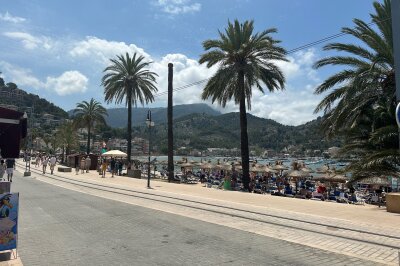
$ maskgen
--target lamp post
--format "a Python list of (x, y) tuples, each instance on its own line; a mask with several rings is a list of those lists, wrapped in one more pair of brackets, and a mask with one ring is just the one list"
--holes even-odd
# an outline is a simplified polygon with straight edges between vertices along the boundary
[(151, 127), (155, 126), (154, 125), (154, 121), (153, 123), (151, 116), (151, 112), (149, 109), (148, 112), (146, 122), (147, 127), (148, 125), (149, 131), (149, 138), (148, 155), (148, 178), (147, 187), (150, 188), (151, 188), (150, 185), (150, 168), (151, 150)]

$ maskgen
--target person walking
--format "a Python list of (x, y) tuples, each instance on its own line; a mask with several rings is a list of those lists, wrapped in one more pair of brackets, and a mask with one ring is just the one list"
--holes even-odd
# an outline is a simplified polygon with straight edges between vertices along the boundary
[(116, 167), (116, 162), (114, 158), (111, 158), (110, 165), (112, 176), (113, 178), (114, 176), (114, 175)]
[(11, 158), (8, 158), (6, 161), (6, 166), (7, 178), (9, 182), (12, 182), (13, 172), (16, 166), (15, 163), (15, 159)]
[(107, 170), (107, 164), (106, 159), (103, 159), (103, 161), (101, 165), (101, 168), (102, 178), (105, 178), (106, 168)]
[(83, 157), (82, 158), (80, 164), (81, 173), (84, 174), (86, 168), (86, 164), (85, 166), (86, 162), (85, 159), (87, 158)]
[(36, 161), (35, 168), (39, 167), (40, 165), (40, 163), (41, 159), (39, 155), (36, 156)]
[(50, 162), (50, 166), (51, 174), (53, 174), (57, 159), (56, 158), (53, 154), (49, 161)]
[(91, 159), (89, 155), (88, 155), (85, 160), (85, 163), (86, 173), (90, 173), (89, 172), (91, 165)]
[(3, 180), (4, 175), (6, 171), (6, 167), (5, 162), (2, 158), (0, 161), (0, 180)]
[(77, 156), (76, 155), (74, 159), (75, 167), (76, 175), (80, 174), (79, 173), (79, 165), (80, 161), (79, 163), (79, 157)]
[(122, 176), (123, 164), (124, 163), (120, 160), (119, 159), (118, 170), (118, 175), (121, 176)]
[(48, 157), (44, 156), (42, 160), (42, 164), (43, 174), (47, 173), (46, 172), (48, 161), (49, 163)]

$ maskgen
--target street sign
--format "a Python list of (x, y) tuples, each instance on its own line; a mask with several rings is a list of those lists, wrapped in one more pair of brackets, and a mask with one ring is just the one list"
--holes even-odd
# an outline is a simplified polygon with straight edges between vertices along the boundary
[(398, 125), (399, 128), (400, 126), (400, 102), (399, 102), (396, 108), (396, 115), (395, 113), (396, 117), (396, 121)]

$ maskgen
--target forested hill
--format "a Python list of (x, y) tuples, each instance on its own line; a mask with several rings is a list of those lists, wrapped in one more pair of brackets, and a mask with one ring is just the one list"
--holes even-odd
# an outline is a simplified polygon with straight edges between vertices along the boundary
[[(152, 113), (152, 119), (156, 124), (167, 123), (167, 108), (163, 107), (153, 108), (147, 108), (139, 107), (137, 108), (132, 108), (132, 122), (133, 126), (144, 125), (147, 118), (147, 113), (149, 109)], [(202, 113), (207, 114), (213, 116), (222, 114), (215, 110), (206, 104), (200, 103), (198, 104), (176, 105), (173, 108), (173, 118), (175, 119), (194, 113)], [(106, 118), (107, 125), (114, 128), (122, 128), (127, 126), (127, 108), (113, 108), (111, 109), (107, 109), (108, 115)], [(73, 113), (73, 110), (68, 112), (72, 117)]]
[[(239, 113), (231, 113), (215, 116), (198, 114), (192, 114), (179, 118), (174, 121), (174, 139), (176, 147), (187, 147), (195, 149), (203, 150), (210, 147), (221, 148), (240, 148), (240, 130)], [(261, 118), (248, 114), (248, 125), (249, 145), (253, 147), (278, 151), (288, 147), (294, 146), (296, 150), (303, 151), (308, 149), (313, 150), (324, 150), (332, 146), (340, 145), (339, 140), (325, 140), (320, 130), (321, 118), (312, 121), (300, 126), (288, 126), (280, 124), (274, 120)], [(167, 146), (167, 129), (166, 124), (160, 124), (155, 126), (153, 133), (155, 144), (162, 148)], [(134, 134), (147, 139), (147, 131), (145, 127), (137, 127)]]
[(37, 95), (29, 93), (23, 90), (18, 88), (16, 84), (11, 82), (6, 84), (2, 78), (0, 78), (0, 104), (6, 107), (17, 109), (19, 111), (23, 112), (27, 111), (28, 115), (30, 111), (29, 108), (34, 106), (34, 113), (39, 116), (47, 113), (56, 116), (54, 117), (60, 119), (63, 118), (68, 118), (68, 113), (54, 104), (49, 102), (45, 99), (41, 98)]

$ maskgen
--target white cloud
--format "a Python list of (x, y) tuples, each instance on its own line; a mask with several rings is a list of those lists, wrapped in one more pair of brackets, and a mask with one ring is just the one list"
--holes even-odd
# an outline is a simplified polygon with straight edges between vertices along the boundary
[(128, 53), (132, 54), (132, 53), (136, 52), (146, 57), (149, 57), (149, 55), (145, 53), (143, 49), (140, 48), (133, 44), (127, 44), (124, 42), (119, 42), (103, 40), (96, 37), (88, 36), (86, 40), (80, 41), (74, 43), (73, 48), (69, 53), (72, 57), (77, 58), (85, 57), (98, 62), (104, 65), (109, 64), (109, 59), (114, 58), (118, 55)]
[(0, 21), (3, 21), (15, 23), (20, 23), (26, 21), (26, 19), (21, 17), (13, 16), (8, 12), (7, 12), (3, 14), (1, 12), (0, 15)]
[(192, 13), (197, 12), (201, 10), (201, 4), (196, 2), (197, 3), (191, 3), (191, 1), (189, 0), (158, 0), (156, 4), (157, 6), (161, 7), (162, 11), (171, 15), (176, 15), (188, 13)]
[[(96, 81), (92, 84), (100, 84), (103, 69), (110, 64), (109, 59), (115, 57), (120, 54), (137, 52), (145, 56), (147, 60), (153, 62), (149, 68), (159, 75), (157, 82), (158, 93), (167, 91), (168, 62), (174, 64), (174, 89), (188, 84), (209, 78), (215, 73), (216, 67), (209, 69), (204, 65), (200, 65), (197, 60), (182, 54), (168, 54), (158, 59), (153, 58), (141, 48), (133, 44), (106, 40), (95, 37), (87, 37), (83, 40), (63, 40), (63, 46), (57, 45), (51, 51), (43, 50), (58, 60), (59, 65), (71, 69), (78, 69), (74, 71), (61, 71), (59, 76), (48, 76), (41, 80), (35, 77), (30, 70), (0, 64), (1, 69), (5, 75), (11, 77), (11, 80), (21, 86), (29, 86), (35, 88), (43, 88), (54, 92), (61, 96), (86, 93), (99, 99), (103, 97), (100, 89), (89, 87), (89, 79)], [(314, 109), (321, 99), (321, 95), (317, 96), (313, 94), (313, 90), (320, 81), (316, 71), (312, 67), (313, 62), (317, 60), (317, 54), (311, 49), (290, 55), (289, 62), (276, 62), (285, 74), (287, 81), (285, 91), (270, 93), (267, 89), (265, 95), (255, 89), (252, 99), (252, 108), (250, 113), (259, 117), (270, 118), (284, 124), (296, 125), (315, 119)], [(201, 100), (201, 94), (206, 83), (205, 82), (174, 92), (174, 104), (186, 104), (204, 102), (223, 112), (238, 112), (238, 106), (230, 101), (224, 109), (216, 104), (212, 105), (210, 100), (205, 101)], [(159, 107), (167, 105), (167, 94), (155, 97), (156, 102), (150, 105)], [(36, 39), (32, 35), (14, 34), (9, 35), (25, 40), (29, 40), (34, 44)], [(81, 73), (90, 73), (88, 78)], [(75, 97), (75, 101), (82, 98)]]
[(16, 83), (19, 87), (23, 87), (26, 86), (36, 89), (42, 88), (46, 85), (38, 79), (33, 75), (31, 70), (23, 68), (16, 66), (4, 61), (0, 61), (0, 65), (2, 74), (4, 75), (4, 79)]
[(53, 46), (52, 42), (54, 42), (49, 38), (44, 36), (38, 37), (37, 37), (25, 32), (6, 32), (2, 34), (9, 38), (21, 41), (23, 45), (26, 49), (32, 50), (38, 48), (39, 46), (45, 49), (45, 50), (49, 50)]
[(78, 71), (67, 71), (58, 77), (47, 77), (46, 84), (46, 88), (50, 89), (55, 91), (58, 95), (63, 96), (76, 93), (84, 93), (87, 89), (88, 82), (88, 78), (82, 74)]
[(82, 74), (78, 71), (67, 71), (63, 73), (57, 77), (47, 76), (45, 83), (33, 75), (30, 69), (21, 68), (4, 61), (0, 61), (0, 67), (3, 74), (5, 80), (16, 83), (19, 87), (24, 89), (31, 88), (37, 90), (41, 89), (45, 89), (56, 92), (58, 95), (63, 96), (78, 93), (83, 93), (87, 90), (88, 82), (88, 78)]

